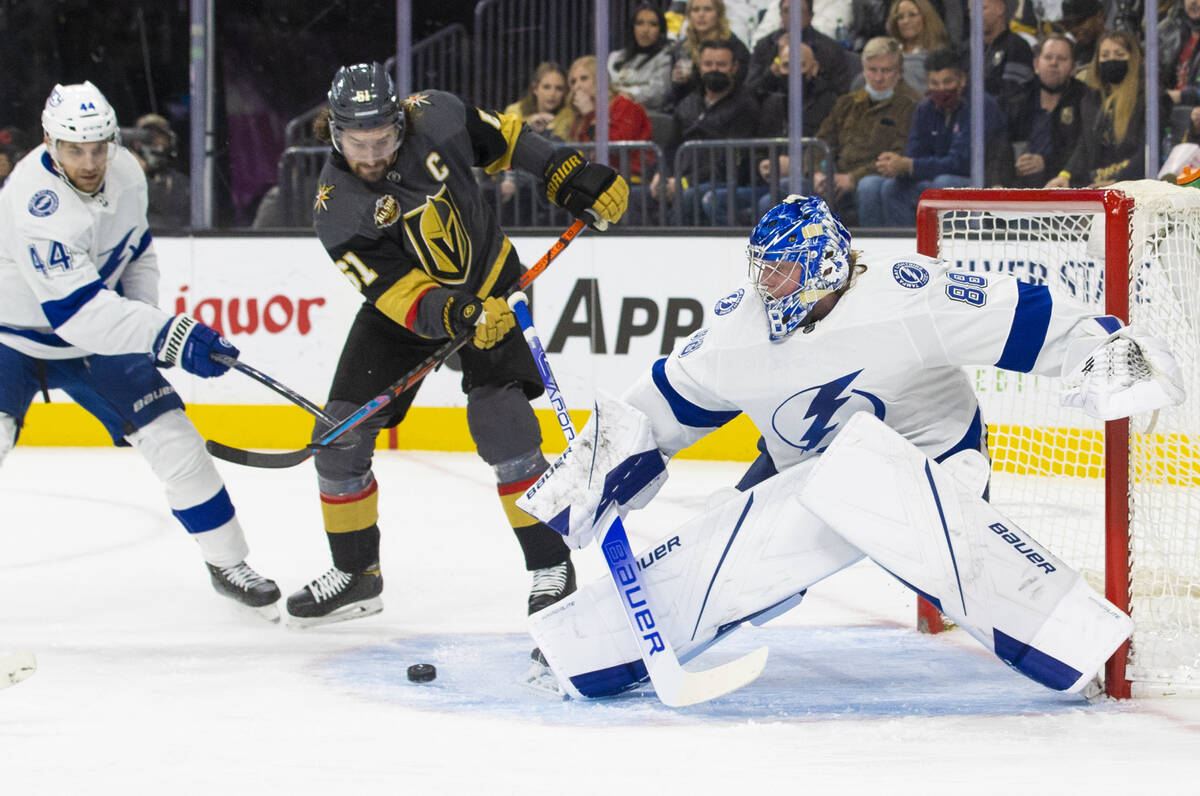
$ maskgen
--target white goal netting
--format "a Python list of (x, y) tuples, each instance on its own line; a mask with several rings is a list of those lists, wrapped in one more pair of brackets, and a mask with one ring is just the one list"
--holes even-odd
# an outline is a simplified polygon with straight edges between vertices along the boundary
[[(1129, 420), (1129, 472), (1108, 475), (1129, 497), (1128, 535), (1129, 606), (1136, 626), (1125, 674), (1139, 694), (1200, 690), (1200, 191), (1147, 180), (1113, 186), (1134, 201), (1132, 215), (1104, 208), (1104, 192), (1095, 190), (1096, 207), (1068, 209), (1045, 195), (1053, 192), (974, 192), (968, 209), (943, 209), (936, 214), (938, 254), (954, 264), (975, 270), (1007, 273), (1072, 295), (1103, 314), (1105, 310), (1105, 264), (1128, 258), (1128, 319), (1167, 341), (1179, 361), (1189, 396), (1183, 405)], [(1106, 584), (1105, 526), (1105, 425), (1058, 404), (1059, 380), (974, 367), (970, 371), (988, 424), (993, 467), (991, 502), (1083, 573), (1102, 594)], [(977, 203), (976, 198), (994, 193), (995, 205)]]

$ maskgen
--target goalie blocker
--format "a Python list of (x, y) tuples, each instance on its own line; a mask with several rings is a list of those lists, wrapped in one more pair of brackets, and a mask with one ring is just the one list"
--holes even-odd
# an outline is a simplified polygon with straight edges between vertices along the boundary
[[(648, 599), (656, 606), (656, 625), (643, 630), (663, 634), (683, 661), (693, 657), (745, 621), (759, 624), (797, 605), (808, 588), (866, 555), (941, 609), (1010, 666), (1049, 688), (1073, 692), (1081, 690), (1132, 631), (1132, 620), (1089, 588), (1078, 574), (978, 496), (986, 482), (986, 459), (977, 451), (964, 451), (939, 466), (870, 414), (856, 414), (822, 457), (801, 463), (728, 500), (651, 545), (636, 557)], [(584, 586), (573, 596), (531, 617), (531, 631), (564, 692), (577, 697), (607, 697), (637, 685), (647, 677), (617, 593), (606, 578)], [(590, 520), (600, 505), (629, 507), (623, 497), (641, 492), (626, 467), (620, 490), (595, 489), (596, 473), (571, 462), (571, 447), (521, 503), (546, 522), (555, 517), (577, 542), (591, 538)], [(624, 433), (579, 434), (626, 448), (596, 454), (606, 462), (627, 462), (643, 453), (636, 409), (601, 405)], [(662, 481), (652, 476), (636, 505)]]

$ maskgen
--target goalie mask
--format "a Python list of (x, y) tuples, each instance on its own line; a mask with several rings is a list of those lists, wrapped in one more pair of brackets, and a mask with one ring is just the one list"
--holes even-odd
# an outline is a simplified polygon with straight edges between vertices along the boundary
[[(341, 67), (335, 75), (328, 96), (330, 112), (330, 129), (333, 147), (350, 160), (372, 161), (390, 157), (400, 146), (403, 139), (405, 122), (392, 78), (381, 64), (374, 62)], [(343, 135), (348, 131), (372, 131), (391, 126), (391, 133), (379, 139), (368, 142), (346, 141)]]
[(777, 341), (785, 338), (800, 325), (818, 301), (846, 284), (850, 271), (850, 236), (843, 224), (821, 198), (792, 195), (764, 215), (751, 234), (748, 248), (749, 276), (766, 309), (771, 341)]

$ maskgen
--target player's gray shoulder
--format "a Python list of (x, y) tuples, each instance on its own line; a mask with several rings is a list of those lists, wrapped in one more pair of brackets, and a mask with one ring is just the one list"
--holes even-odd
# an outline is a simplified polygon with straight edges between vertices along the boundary
[(331, 153), (320, 173), (313, 198), (313, 221), (316, 234), (327, 250), (335, 249), (356, 237), (375, 239), (381, 236), (381, 231), (373, 222), (375, 204), (382, 194), (335, 162)]
[(406, 136), (420, 137), (436, 144), (463, 132), (467, 107), (460, 98), (451, 93), (432, 89), (427, 89), (415, 93), (400, 101), (405, 112), (407, 125)]

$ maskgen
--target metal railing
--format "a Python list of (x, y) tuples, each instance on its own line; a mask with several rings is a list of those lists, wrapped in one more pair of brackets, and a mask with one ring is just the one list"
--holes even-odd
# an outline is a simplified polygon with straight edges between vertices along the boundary
[(279, 222), (286, 227), (310, 227), (312, 222), (312, 205), (316, 192), (319, 176), (330, 150), (329, 146), (302, 146), (286, 148), (279, 161)]
[[(764, 206), (769, 207), (789, 193), (812, 193), (812, 176), (817, 171), (825, 172), (825, 186), (833, 187), (833, 157), (828, 143), (816, 138), (801, 138), (803, 164), (799, 170), (789, 163), (789, 175), (782, 178), (779, 172), (780, 157), (788, 154), (789, 138), (757, 138), (690, 141), (683, 143), (676, 152), (672, 172), (676, 180), (673, 221), (680, 226), (748, 227), (756, 223)], [(760, 165), (764, 160), (768, 165), (766, 177), (760, 171)], [(803, 182), (796, 182), (797, 173)]]
[[(472, 49), (472, 40), (465, 27), (457, 23), (444, 28), (414, 44), (411, 51), (412, 59), (412, 91), (430, 88), (446, 91), (466, 98), (470, 92)], [(385, 63), (385, 68), (394, 75), (396, 56), (392, 55)]]

